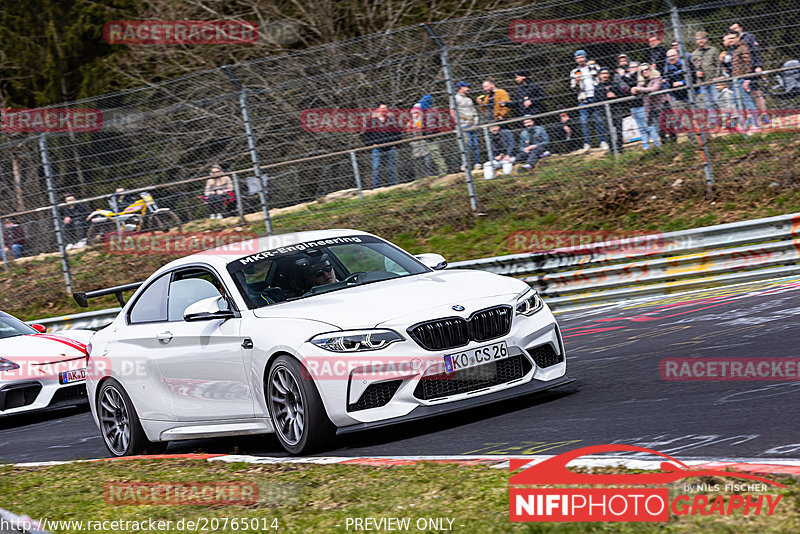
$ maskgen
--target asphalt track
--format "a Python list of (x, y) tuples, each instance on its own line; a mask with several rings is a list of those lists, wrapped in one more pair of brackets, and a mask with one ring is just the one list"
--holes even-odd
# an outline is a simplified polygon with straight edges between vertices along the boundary
[[(700, 357), (800, 357), (800, 277), (567, 312), (558, 315), (568, 353), (568, 374), (578, 381), (549, 392), (447, 416), (338, 438), (326, 455), (348, 456), (552, 454), (583, 446), (611, 443), (634, 444), (683, 458), (800, 458), (800, 429), (798, 413), (800, 402), (800, 381), (668, 381), (661, 378), (660, 365), (663, 358)], [(0, 419), (0, 463), (9, 463), (108, 457), (88, 410), (70, 410)], [(167, 453), (200, 452), (285, 456), (273, 436), (251, 437), (171, 443)]]

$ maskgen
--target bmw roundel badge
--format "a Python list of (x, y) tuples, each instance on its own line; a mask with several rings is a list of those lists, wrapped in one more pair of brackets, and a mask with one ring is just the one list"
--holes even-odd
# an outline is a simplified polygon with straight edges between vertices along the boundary
[(460, 305), (456, 305), (452, 306), (452, 309), (456, 311), (464, 311), (465, 309), (465, 307)]

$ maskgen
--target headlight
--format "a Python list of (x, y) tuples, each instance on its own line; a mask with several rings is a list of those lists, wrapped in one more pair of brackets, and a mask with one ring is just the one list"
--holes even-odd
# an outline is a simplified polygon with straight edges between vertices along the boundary
[(516, 305), (516, 313), (522, 315), (529, 316), (535, 313), (541, 309), (543, 305), (543, 302), (541, 298), (535, 290), (530, 289), (521, 296)]
[(352, 352), (376, 350), (384, 348), (394, 342), (402, 341), (404, 338), (394, 331), (386, 329), (382, 330), (374, 330), (344, 331), (327, 333), (318, 335), (311, 339), (310, 342), (315, 345), (326, 350), (336, 352)]
[(19, 369), (19, 365), (11, 361), (4, 358), (0, 357), (0, 371), (8, 371), (12, 370)]

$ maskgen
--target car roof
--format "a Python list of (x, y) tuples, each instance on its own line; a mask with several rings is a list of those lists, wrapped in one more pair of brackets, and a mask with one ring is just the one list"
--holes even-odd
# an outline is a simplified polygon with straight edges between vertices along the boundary
[(348, 229), (327, 229), (296, 232), (268, 236), (207, 250), (177, 259), (163, 266), (156, 271), (158, 273), (184, 265), (199, 263), (205, 263), (222, 270), (231, 261), (263, 251), (271, 250), (290, 245), (311, 241), (316, 241), (338, 237), (357, 235), (368, 236), (373, 235), (363, 231)]

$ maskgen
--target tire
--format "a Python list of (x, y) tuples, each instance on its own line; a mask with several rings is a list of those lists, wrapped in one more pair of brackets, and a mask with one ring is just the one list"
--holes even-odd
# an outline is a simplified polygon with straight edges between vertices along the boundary
[(178, 216), (173, 211), (160, 211), (162, 212), (154, 213), (148, 217), (147, 229), (151, 231), (166, 232), (173, 228), (177, 228), (178, 231), (181, 231), (181, 222)]
[(134, 406), (128, 395), (116, 379), (108, 379), (102, 385), (97, 396), (97, 413), (104, 444), (111, 454), (118, 457), (145, 454), (158, 454), (164, 452), (168, 446), (168, 442), (152, 442), (148, 440), (143, 430)]
[(274, 360), (266, 376), (264, 385), (265, 399), (277, 438), (285, 450), (294, 455), (312, 453), (329, 446), (334, 436), (334, 425), (330, 422), (314, 382), (310, 379), (297, 360), (287, 355), (282, 355)]

